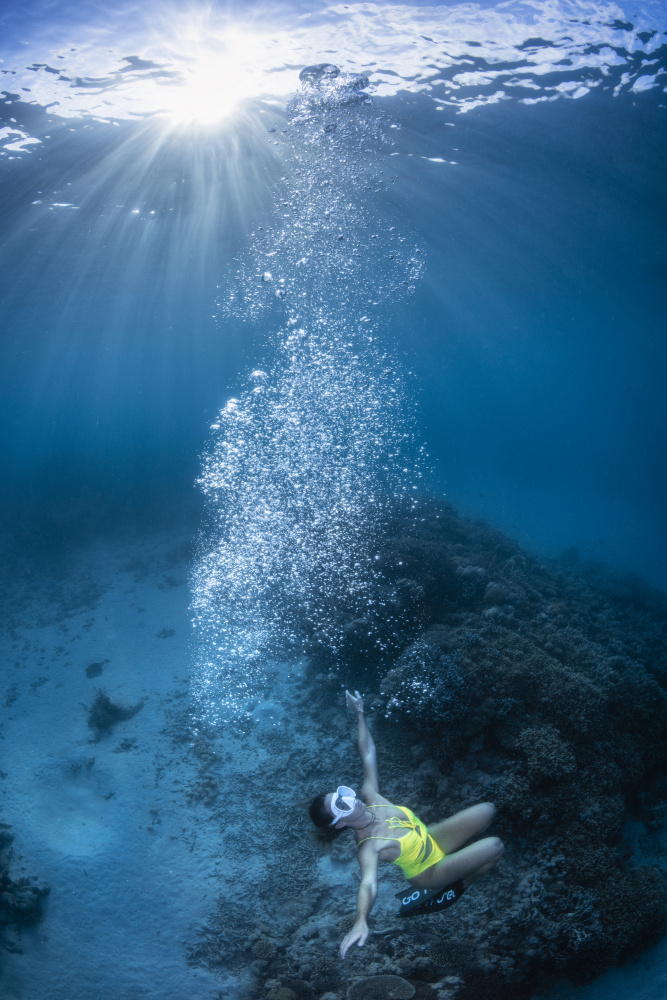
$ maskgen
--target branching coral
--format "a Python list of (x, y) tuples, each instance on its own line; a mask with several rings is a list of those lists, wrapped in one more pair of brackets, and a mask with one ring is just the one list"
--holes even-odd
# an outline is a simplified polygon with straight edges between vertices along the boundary
[(573, 774), (576, 769), (576, 760), (571, 748), (561, 737), (557, 729), (550, 724), (533, 727), (528, 727), (522, 731), (517, 740), (517, 747), (525, 757), (528, 781), (532, 784), (539, 784), (547, 781), (552, 782)]

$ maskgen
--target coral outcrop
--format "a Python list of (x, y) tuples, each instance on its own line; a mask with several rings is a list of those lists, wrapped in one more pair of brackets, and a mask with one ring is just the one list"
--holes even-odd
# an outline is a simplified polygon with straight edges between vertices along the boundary
[[(318, 649), (311, 661), (311, 681), (331, 692), (342, 683), (373, 693), (374, 723), (389, 796), (412, 806), (428, 823), (479, 800), (493, 799), (501, 809), (495, 829), (509, 846), (499, 871), (477, 885), (450, 917), (420, 918), (432, 963), (454, 975), (453, 997), (482, 996), (484, 982), (492, 975), (497, 995), (518, 995), (548, 971), (586, 980), (642, 949), (664, 932), (667, 914), (667, 884), (658, 854), (636, 848), (637, 830), (660, 830), (666, 818), (659, 805), (667, 778), (667, 598), (638, 579), (566, 556), (563, 562), (543, 563), (488, 525), (459, 518), (451, 507), (422, 504), (417, 513), (398, 519), (381, 555), (386, 588), (377, 601), (393, 608), (391, 635), (379, 613), (365, 651), (337, 656)], [(396, 927), (392, 972), (407, 968), (414, 944)]]
[(414, 986), (402, 977), (391, 975), (368, 976), (355, 982), (348, 990), (348, 1000), (412, 1000), (416, 991)]
[[(251, 777), (226, 773), (230, 791), (221, 805), (215, 754), (200, 751), (206, 796), (199, 801), (226, 827), (230, 794), (251, 786), (256, 815), (273, 817), (271, 851), (267, 854), (264, 824), (244, 828), (245, 851), (266, 862), (250, 907), (222, 898), (188, 954), (192, 963), (234, 971), (248, 980), (248, 1000), (278, 989), (291, 990), (299, 1000), (343, 1000), (374, 980), (405, 979), (417, 1000), (528, 1000), (551, 976), (587, 980), (643, 949), (664, 933), (667, 911), (664, 851), (667, 815), (667, 598), (639, 580), (566, 555), (563, 561), (542, 562), (490, 526), (461, 519), (450, 506), (421, 503), (397, 517), (377, 550), (379, 571), (374, 605), (340, 623), (341, 645), (333, 650), (313, 636), (306, 643), (310, 658), (300, 687), (291, 687), (292, 710), (279, 731), (255, 734), (264, 752)], [(384, 866), (368, 942), (339, 961), (338, 946), (353, 920), (358, 876), (352, 839), (346, 834), (325, 847), (311, 840), (309, 816), (294, 807), (296, 787), (305, 798), (344, 782), (359, 786), (361, 770), (351, 717), (346, 717), (342, 690), (345, 686), (362, 690), (377, 746), (381, 790), (390, 800), (410, 806), (428, 824), (481, 800), (494, 800), (500, 809), (491, 832), (504, 838), (507, 850), (496, 870), (473, 885), (451, 910), (399, 921), (394, 893), (405, 884), (395, 866)]]

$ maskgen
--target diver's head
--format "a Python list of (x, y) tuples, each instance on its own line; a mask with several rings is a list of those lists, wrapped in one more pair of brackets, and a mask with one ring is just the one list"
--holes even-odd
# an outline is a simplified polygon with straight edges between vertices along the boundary
[(339, 832), (364, 813), (365, 805), (348, 786), (339, 786), (335, 792), (319, 795), (311, 801), (309, 808), (310, 818), (318, 829), (335, 828)]

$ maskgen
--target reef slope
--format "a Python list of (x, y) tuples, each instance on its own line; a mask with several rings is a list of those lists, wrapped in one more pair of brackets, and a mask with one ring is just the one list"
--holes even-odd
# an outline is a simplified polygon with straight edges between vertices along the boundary
[[(500, 809), (493, 831), (503, 837), (508, 849), (497, 870), (472, 888), (453, 910), (405, 922), (396, 920), (393, 892), (400, 883), (397, 871), (386, 871), (392, 892), (381, 888), (368, 944), (339, 963), (336, 946), (352, 919), (356, 887), (352, 840), (343, 837), (325, 853), (308, 843), (306, 817), (294, 846), (298, 888), (293, 900), (277, 865), (274, 885), (282, 906), (282, 920), (271, 925), (271, 899), (258, 907), (254, 932), (230, 952), (251, 961), (259, 992), (284, 989), (299, 997), (342, 996), (362, 976), (398, 975), (437, 998), (528, 997), (552, 975), (588, 980), (653, 943), (666, 929), (666, 879), (659, 855), (664, 852), (667, 713), (667, 598), (635, 577), (579, 560), (572, 550), (558, 562), (542, 562), (487, 524), (461, 519), (451, 507), (424, 502), (395, 517), (379, 547), (376, 602), (367, 616), (343, 622), (345, 643), (334, 653), (312, 635), (300, 702), (313, 742), (313, 758), (299, 769), (313, 794), (337, 781), (359, 781), (353, 730), (345, 730), (341, 689), (345, 684), (364, 690), (378, 749), (382, 792), (432, 822), (479, 800), (493, 799)], [(214, 923), (206, 930), (215, 953), (220, 946)], [(206, 947), (193, 957), (207, 965)], [(220, 912), (218, 931), (231, 914)]]

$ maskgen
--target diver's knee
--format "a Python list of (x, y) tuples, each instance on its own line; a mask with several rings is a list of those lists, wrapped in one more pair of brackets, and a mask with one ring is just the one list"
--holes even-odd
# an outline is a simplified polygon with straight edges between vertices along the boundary
[(497, 808), (492, 802), (485, 802), (478, 805), (477, 808), (485, 827), (491, 824), (497, 813)]
[(501, 839), (497, 837), (492, 837), (487, 840), (489, 853), (491, 855), (491, 859), (495, 862), (501, 857), (505, 850), (505, 846)]

